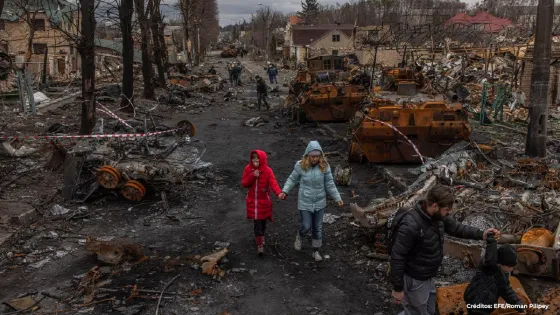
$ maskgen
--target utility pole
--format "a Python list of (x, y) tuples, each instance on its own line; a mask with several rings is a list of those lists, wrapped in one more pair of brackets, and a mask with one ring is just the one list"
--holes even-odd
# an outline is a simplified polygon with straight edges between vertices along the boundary
[(265, 26), (266, 32), (266, 42), (265, 53), (266, 61), (269, 61), (269, 41), (270, 25), (269, 21), (270, 17), (270, 9), (271, 8), (267, 7), (266, 21), (265, 22), (266, 28)]
[(198, 63), (196, 64), (200, 65), (201, 59), (202, 59), (200, 53), (201, 55), (200, 44), (200, 23), (197, 23), (197, 53)]
[(542, 157), (546, 156), (546, 144), (548, 117), (548, 102), (550, 71), (551, 45), (552, 39), (552, 29), (554, 9), (554, 0), (539, 0), (537, 11), (537, 22), (533, 55), (533, 66), (531, 80), (531, 87), (529, 116), (530, 120), (527, 134), (525, 154), (529, 156), (538, 157)]

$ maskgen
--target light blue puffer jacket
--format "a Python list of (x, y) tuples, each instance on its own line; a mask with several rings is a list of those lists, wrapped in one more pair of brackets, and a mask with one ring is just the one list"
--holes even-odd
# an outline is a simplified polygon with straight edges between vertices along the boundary
[[(321, 172), (319, 166), (313, 166), (306, 171), (301, 168), (301, 160), (296, 163), (293, 171), (286, 181), (282, 191), (288, 194), (292, 188), (299, 184), (298, 203), (298, 209), (312, 212), (326, 208), (326, 192), (337, 202), (341, 200), (340, 195), (336, 187), (330, 167), (327, 167), (325, 173)], [(304, 156), (314, 150), (323, 151), (320, 145), (317, 141), (310, 141), (305, 151)]]

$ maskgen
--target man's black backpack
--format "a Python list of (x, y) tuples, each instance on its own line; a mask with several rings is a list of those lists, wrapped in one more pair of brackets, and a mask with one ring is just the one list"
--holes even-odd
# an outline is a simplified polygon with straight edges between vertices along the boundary
[[(396, 240), (398, 229), (403, 218), (409, 213), (414, 216), (415, 207), (408, 209), (404, 208), (400, 208), (389, 217), (387, 221), (387, 231), (385, 240), (386, 242), (387, 254), (391, 257), (392, 248)], [(423, 235), (423, 231), (421, 229), (420, 233), (420, 237), (424, 236)]]

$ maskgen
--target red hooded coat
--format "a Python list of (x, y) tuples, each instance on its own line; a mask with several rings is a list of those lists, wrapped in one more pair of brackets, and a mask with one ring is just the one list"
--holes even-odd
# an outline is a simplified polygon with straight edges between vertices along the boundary
[[(248, 219), (259, 220), (267, 219), (272, 221), (272, 200), (270, 196), (270, 189), (272, 189), (276, 196), (282, 192), (276, 180), (274, 173), (267, 163), (267, 157), (266, 153), (260, 150), (255, 150), (251, 152), (249, 165), (246, 166), (242, 177), (242, 186), (249, 189), (246, 199), (246, 210)], [(257, 154), (259, 158), (259, 167), (255, 168), (252, 163), (252, 156), (253, 152)], [(258, 169), (260, 173), (258, 178), (253, 174), (256, 169)]]

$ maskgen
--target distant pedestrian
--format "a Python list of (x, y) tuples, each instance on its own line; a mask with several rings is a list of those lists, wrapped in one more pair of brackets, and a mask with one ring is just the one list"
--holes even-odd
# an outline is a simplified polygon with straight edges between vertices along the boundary
[(326, 207), (326, 197), (327, 193), (337, 202), (338, 206), (343, 206), (343, 202), (335, 184), (331, 169), (327, 162), (319, 142), (315, 141), (310, 141), (307, 146), (302, 159), (296, 163), (293, 171), (284, 185), (280, 199), (285, 199), (292, 188), (299, 184), (298, 203), (298, 207), (301, 218), (301, 226), (296, 236), (294, 247), (297, 251), (301, 250), (301, 239), (306, 237), (310, 230), (312, 233), (312, 243), (313, 251), (312, 256), (317, 262), (322, 260), (319, 250), (322, 246), (322, 230), (324, 211)]
[(278, 73), (278, 71), (275, 65), (273, 64), (269, 64), (267, 71), (269, 78), (271, 84), (278, 84), (276, 77)]
[(452, 187), (438, 184), (428, 192), (426, 199), (420, 201), (409, 209), (399, 209), (390, 221), (394, 223), (389, 228), (393, 232), (391, 237), (390, 268), (390, 277), (393, 284), (392, 296), (397, 303), (403, 302), (404, 310), (398, 315), (434, 315), (436, 306), (436, 288), (433, 279), (436, 275), (442, 263), (443, 255), (444, 234), (463, 239), (486, 240), (488, 232), (499, 235), (499, 231), (493, 228), (483, 231), (477, 228), (459, 223), (449, 216), (455, 202), (455, 195)]
[(249, 189), (246, 198), (246, 210), (247, 218), (254, 221), (254, 228), (255, 240), (257, 247), (257, 252), (261, 257), (264, 253), (264, 238), (267, 220), (272, 221), (272, 202), (270, 196), (270, 189), (280, 198), (281, 191), (272, 169), (268, 166), (266, 152), (259, 150), (251, 151), (249, 164), (245, 168), (242, 177), (242, 186)]
[(502, 246), (498, 248), (496, 240), (493, 233), (488, 233), (486, 241), (486, 247), (484, 260), (480, 265), (475, 275), (465, 291), (464, 295), (464, 299), (467, 305), (472, 305), (479, 304), (488, 306), (488, 308), (467, 308), (468, 315), (490, 315), (494, 310), (493, 306), (497, 304), (500, 297), (513, 308), (516, 308), (519, 313), (525, 313), (524, 304), (512, 287), (509, 280), (509, 276), (513, 269), (517, 264), (517, 254), (514, 248), (508, 244)]
[(264, 102), (264, 103), (268, 110), (269, 108), (270, 110), (270, 106), (267, 100), (267, 90), (268, 88), (262, 77), (261, 77), (257, 75), (255, 78), (257, 83), (256, 87), (257, 93), (257, 107), (260, 111), (262, 102)]

